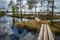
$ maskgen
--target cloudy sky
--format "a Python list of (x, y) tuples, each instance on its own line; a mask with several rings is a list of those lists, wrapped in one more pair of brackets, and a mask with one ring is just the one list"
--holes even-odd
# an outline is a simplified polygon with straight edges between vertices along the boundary
[(54, 10), (60, 12), (60, 0), (55, 0), (55, 4), (57, 8), (57, 9)]
[[(6, 7), (4, 8), (9, 9), (8, 6), (8, 5), (11, 0), (0, 0), (0, 7)], [(55, 4), (57, 8), (58, 9), (54, 9), (55, 12), (60, 12), (60, 0), (54, 0), (55, 2), (54, 6)], [(28, 2), (26, 1), (28, 0), (23, 0), (24, 3)], [(39, 10), (39, 7), (36, 9)], [(15, 1), (16, 4), (16, 0), (12, 0)], [(34, 8), (33, 9), (34, 11)], [(27, 9), (26, 8), (26, 10), (27, 10)]]

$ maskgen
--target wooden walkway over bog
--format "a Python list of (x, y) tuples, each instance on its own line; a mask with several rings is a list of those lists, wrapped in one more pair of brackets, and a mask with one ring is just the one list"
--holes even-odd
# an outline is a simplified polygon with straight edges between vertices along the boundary
[(50, 29), (48, 24), (42, 24), (41, 29), (39, 35), (38, 40), (54, 40), (53, 34), (52, 33)]

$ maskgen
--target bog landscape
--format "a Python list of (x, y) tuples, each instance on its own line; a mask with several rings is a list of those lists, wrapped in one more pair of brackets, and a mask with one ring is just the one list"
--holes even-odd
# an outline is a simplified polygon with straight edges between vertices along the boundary
[(0, 0), (0, 40), (60, 40), (60, 3), (59, 5), (60, 1), (60, 0)]

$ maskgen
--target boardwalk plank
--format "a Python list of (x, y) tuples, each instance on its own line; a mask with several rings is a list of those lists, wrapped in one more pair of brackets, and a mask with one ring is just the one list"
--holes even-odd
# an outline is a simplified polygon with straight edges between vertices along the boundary
[(42, 24), (41, 29), (39, 35), (38, 40), (54, 40), (53, 34), (50, 29), (48, 24)]
[(43, 40), (43, 35), (42, 37), (43, 33), (43, 25), (42, 23), (41, 29), (39, 35), (38, 40)]
[(48, 40), (47, 28), (46, 24), (44, 24), (44, 39), (42, 40)]
[(54, 40), (53, 34), (52, 33), (49, 27), (49, 25), (47, 25), (48, 32), (49, 38), (49, 40)]

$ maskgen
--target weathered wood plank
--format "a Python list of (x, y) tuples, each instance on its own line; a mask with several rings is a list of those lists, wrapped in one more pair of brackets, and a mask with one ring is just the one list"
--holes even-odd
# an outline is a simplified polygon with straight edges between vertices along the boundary
[(49, 40), (54, 40), (53, 34), (52, 33), (49, 27), (49, 25), (47, 25), (48, 32)]
[(52, 33), (50, 29), (48, 24), (42, 24), (41, 29), (39, 35), (38, 40), (54, 40), (53, 34)]
[(48, 40), (47, 28), (46, 24), (44, 24), (44, 39), (42, 40)]
[(43, 25), (42, 23), (41, 29), (39, 35), (38, 40), (43, 40), (43, 35), (42, 37), (43, 33)]

